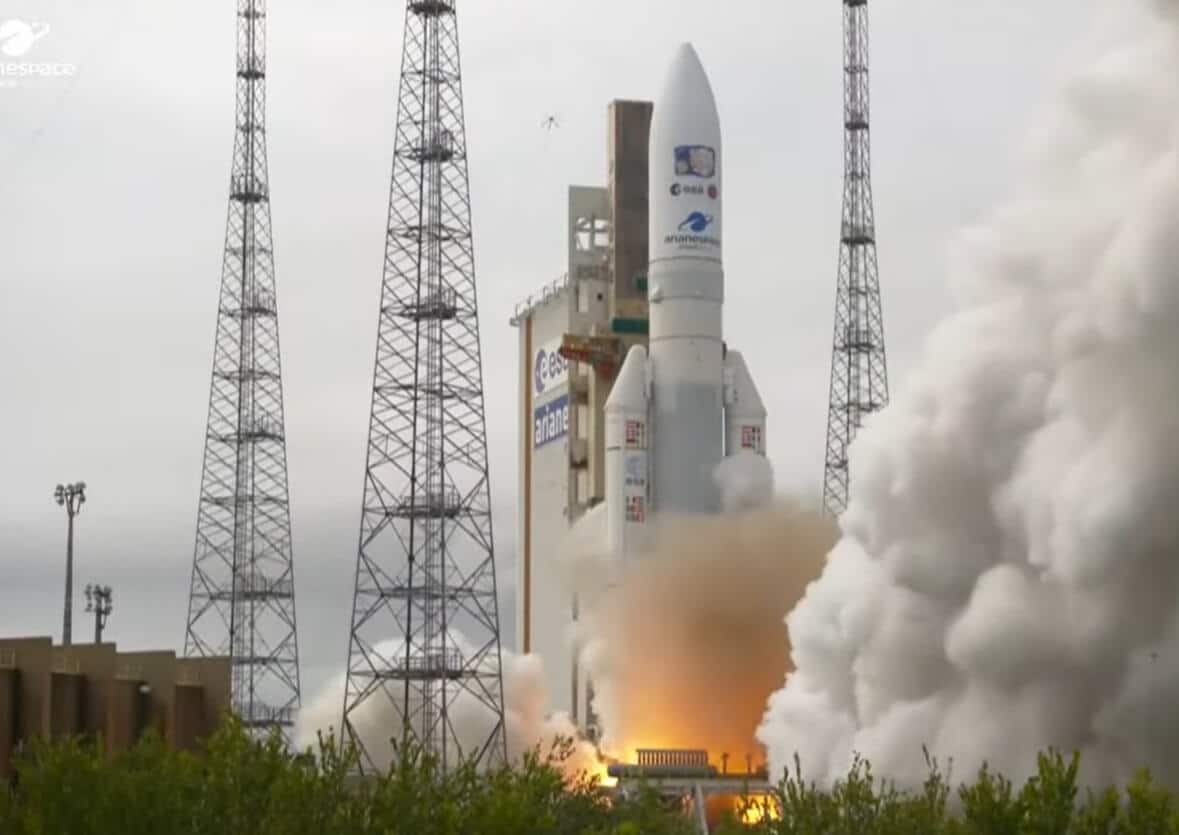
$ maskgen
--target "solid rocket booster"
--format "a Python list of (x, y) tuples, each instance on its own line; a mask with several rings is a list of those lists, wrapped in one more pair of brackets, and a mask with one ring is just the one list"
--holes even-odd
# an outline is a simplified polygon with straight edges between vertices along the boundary
[(722, 330), (724, 278), (722, 260), (722, 161), (719, 117), (710, 84), (694, 49), (685, 43), (678, 51), (654, 109), (649, 146), (649, 349), (636, 345), (628, 351), (605, 407), (606, 491), (608, 533), (613, 552), (622, 556), (642, 550), (642, 532), (650, 513), (712, 513), (721, 510), (720, 488), (713, 477), (722, 458), (742, 453), (765, 454), (766, 411), (741, 353), (726, 350)]

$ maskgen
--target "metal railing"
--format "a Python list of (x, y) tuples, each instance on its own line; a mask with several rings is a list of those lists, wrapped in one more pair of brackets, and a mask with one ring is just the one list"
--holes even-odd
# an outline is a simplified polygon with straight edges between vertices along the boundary
[(702, 767), (707, 768), (709, 765), (708, 752), (703, 750), (666, 749), (637, 749), (637, 765), (645, 767)]
[(294, 722), (294, 709), (290, 707), (275, 707), (255, 701), (246, 711), (238, 714), (244, 724), (255, 727), (262, 726), (291, 726)]
[(563, 273), (560, 277), (547, 284), (538, 291), (532, 294), (515, 306), (513, 315), (509, 324), (514, 327), (519, 325), (520, 321), (536, 308), (544, 304), (568, 288), (569, 284), (569, 273)]

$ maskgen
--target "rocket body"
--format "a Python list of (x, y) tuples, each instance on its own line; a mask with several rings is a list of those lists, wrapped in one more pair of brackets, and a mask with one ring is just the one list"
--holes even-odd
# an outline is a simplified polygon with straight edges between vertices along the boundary
[(652, 114), (649, 157), (649, 350), (652, 380), (651, 423), (654, 427), (651, 454), (651, 502), (658, 512), (708, 513), (720, 510), (719, 490), (711, 475), (724, 456), (722, 307), (725, 295), (722, 261), (722, 159), (719, 117), (710, 83), (692, 46), (685, 44), (679, 48)]
[(719, 118), (711, 86), (694, 49), (686, 43), (679, 48), (653, 110), (649, 148), (649, 256), (648, 277), (649, 345), (630, 348), (605, 406), (606, 485), (609, 534), (613, 550), (623, 558), (643, 550), (644, 528), (653, 515), (717, 513), (721, 510), (721, 489), (714, 476), (724, 457), (747, 453), (765, 456), (765, 410), (745, 361), (737, 351), (727, 351), (723, 338), (724, 273), (722, 259), (722, 154)]

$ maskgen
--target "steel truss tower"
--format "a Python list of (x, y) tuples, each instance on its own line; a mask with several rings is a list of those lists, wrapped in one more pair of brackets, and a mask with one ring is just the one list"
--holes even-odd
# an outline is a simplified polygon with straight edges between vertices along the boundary
[(265, 0), (238, 0), (236, 130), (228, 212), (185, 648), (185, 656), (229, 655), (232, 659), (232, 707), (246, 725), (262, 733), (273, 727), (288, 729), (300, 704), (300, 693), (280, 355), (268, 183), (265, 124)]
[(494, 765), (506, 758), (499, 626), (465, 134), (456, 12), (454, 0), (409, 0), (407, 10), (356, 576), (342, 736), (359, 747), (361, 772), (382, 768), (389, 740), (420, 747), (449, 769), (462, 760)]
[(840, 251), (830, 385), (823, 502), (825, 511), (837, 517), (847, 506), (849, 489), (848, 449), (865, 416), (884, 407), (888, 401), (887, 365), (878, 272), (870, 166), (868, 0), (844, 0), (844, 150), (845, 168)]

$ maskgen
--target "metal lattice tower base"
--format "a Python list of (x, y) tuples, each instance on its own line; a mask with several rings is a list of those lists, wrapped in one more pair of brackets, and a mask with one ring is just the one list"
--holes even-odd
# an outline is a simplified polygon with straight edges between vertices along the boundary
[(448, 769), (463, 760), (495, 765), (506, 757), (499, 625), (486, 442), (486, 434), (457, 23), (454, 0), (408, 1), (395, 146), (343, 723), (343, 739), (359, 747), (361, 771), (380, 770), (390, 754), (388, 740), (421, 747)]
[(868, 27), (867, 0), (844, 0), (844, 74), (845, 174), (838, 281), (830, 387), (823, 502), (825, 511), (837, 517), (847, 507), (849, 488), (848, 449), (865, 416), (884, 407), (888, 401), (887, 366), (877, 262), (870, 161)]
[(232, 659), (232, 707), (247, 726), (261, 733), (273, 727), (288, 728), (300, 703), (300, 693), (280, 355), (265, 138), (265, 0), (238, 0), (236, 130), (225, 246), (185, 648), (185, 656), (229, 655)]

